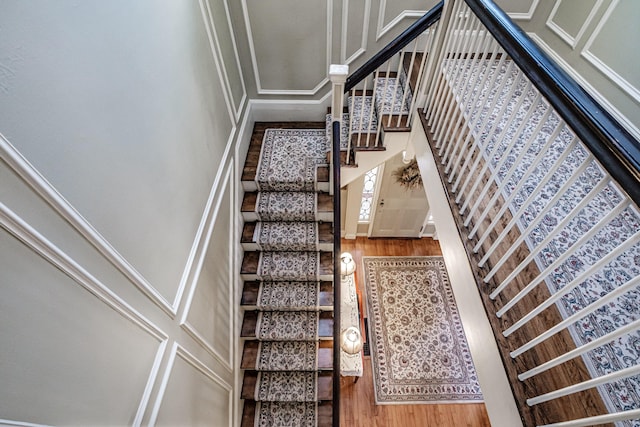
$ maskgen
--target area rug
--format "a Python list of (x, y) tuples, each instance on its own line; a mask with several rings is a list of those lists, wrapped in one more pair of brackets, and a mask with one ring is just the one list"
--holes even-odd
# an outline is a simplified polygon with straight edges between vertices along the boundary
[(316, 191), (317, 166), (327, 163), (327, 145), (325, 131), (321, 129), (265, 129), (255, 180), (259, 191)]
[(442, 257), (365, 257), (363, 259), (365, 288), (369, 319), (375, 398), (376, 404), (441, 403), (482, 402), (482, 395), (471, 356)]
[[(561, 123), (555, 112), (547, 114), (549, 107), (546, 102), (535, 101), (538, 92), (529, 85), (523, 74), (515, 68), (509, 69), (509, 60), (499, 68), (497, 62), (467, 62), (461, 77), (462, 81), (479, 81), (482, 73), (498, 74), (494, 86), (466, 87), (458, 91), (463, 107), (471, 120), (488, 117), (502, 119), (490, 133), (493, 122), (488, 121), (484, 128), (473, 127), (474, 138), (481, 143), (484, 157), (497, 176), (496, 183), (506, 182), (504, 198), (508, 198), (516, 191), (509, 207), (514, 215), (524, 212), (517, 226), (527, 237), (526, 242), (530, 250), (537, 248), (552, 233), (558, 233), (541, 250), (535, 261), (542, 272), (565, 252), (576, 250), (575, 243), (598, 221), (624, 201), (621, 193), (611, 181), (578, 213), (571, 212), (589, 191), (605, 179), (606, 174), (590, 156), (582, 143), (570, 144), (576, 134)], [(640, 229), (640, 214), (635, 207), (626, 207), (588, 241), (584, 242), (564, 263), (557, 265), (544, 281), (552, 294), (560, 291), (596, 262), (629, 239)], [(566, 318), (614, 290), (640, 274), (640, 241), (634, 244), (563, 296), (556, 304), (562, 316)], [(577, 345), (582, 345), (640, 318), (640, 291), (637, 287), (571, 325), (568, 329)], [(640, 358), (640, 331), (635, 331), (587, 353), (582, 357), (593, 378), (635, 365)], [(640, 375), (597, 386), (610, 413), (640, 408)], [(583, 164), (588, 166), (572, 186), (539, 221), (540, 214), (574, 172)], [(525, 95), (523, 104), (516, 109), (516, 100), (495, 89), (504, 78), (508, 88), (516, 85), (516, 96)], [(551, 167), (566, 155), (558, 170), (546, 184), (540, 186)], [(640, 427), (640, 420), (618, 422), (617, 425)], [(526, 143), (534, 130), (540, 135), (528, 148)], [(506, 117), (514, 113), (519, 119), (507, 126)], [(535, 155), (542, 150), (545, 154), (543, 160), (535, 165)], [(471, 104), (478, 90), (482, 95), (476, 106)], [(571, 218), (560, 231), (558, 226), (569, 214)], [(522, 129), (520, 124), (530, 110), (531, 115)], [(503, 107), (509, 114), (498, 114)]]

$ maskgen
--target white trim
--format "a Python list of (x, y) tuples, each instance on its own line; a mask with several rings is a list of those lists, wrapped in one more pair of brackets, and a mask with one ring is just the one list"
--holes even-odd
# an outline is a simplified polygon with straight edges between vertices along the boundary
[[(248, 11), (247, 0), (241, 0), (244, 21), (249, 45), (250, 55), (255, 77), (257, 93), (260, 95), (279, 95), (292, 96), (315, 95), (329, 82), (328, 75), (312, 89), (297, 90), (285, 89), (263, 89), (260, 79), (260, 74), (259, 72), (253, 33), (251, 27), (251, 23)], [(332, 55), (332, 34), (333, 0), (326, 0), (327, 28), (326, 29), (326, 70), (328, 71)]]
[(341, 63), (349, 65), (359, 57), (366, 52), (369, 28), (371, 5), (371, 0), (365, 0), (365, 9), (363, 15), (363, 21), (361, 35), (361, 46), (348, 58), (346, 58), (347, 52), (348, 30), (349, 4), (349, 0), (344, 0), (342, 14), (343, 14), (342, 19), (341, 50), (340, 57)]
[(544, 40), (534, 33), (527, 33), (529, 37), (539, 45), (550, 56), (573, 78), (600, 104), (604, 107), (637, 139), (640, 139), (640, 129), (628, 119), (610, 102), (601, 94), (567, 62), (546, 44)]
[(219, 167), (210, 191), (205, 208), (189, 254), (185, 266), (173, 304), (174, 314), (177, 314), (178, 309), (182, 300), (193, 266), (197, 253), (201, 250), (200, 245), (213, 202), (214, 197), (224, 173), (224, 165), (228, 162), (229, 154), (233, 145), (234, 138), (237, 130), (235, 124), (232, 128), (219, 164), (222, 167)]
[(0, 419), (0, 426), (17, 427), (53, 427), (53, 426), (42, 424), (36, 424), (27, 422), (11, 420), (4, 419)]
[(233, 402), (232, 395), (233, 387), (184, 348), (176, 342), (174, 342), (170, 351), (169, 358), (164, 374), (150, 418), (149, 425), (155, 425), (164, 396), (175, 362), (176, 356), (178, 356), (205, 376), (215, 383), (222, 387), (228, 393), (229, 417), (229, 427), (233, 426), (233, 421), (234, 417), (233, 410)]
[(5, 161), (10, 168), (93, 246), (114, 266), (120, 271), (141, 291), (151, 300), (174, 319), (176, 312), (176, 306), (172, 306), (167, 299), (110, 244), (55, 188), (40, 172), (36, 170), (22, 154), (0, 133), (0, 158)]
[(205, 1), (206, 11), (202, 10), (203, 16), (208, 22), (213, 36), (213, 40), (215, 44), (217, 56), (220, 62), (225, 85), (224, 86), (228, 93), (230, 102), (235, 109), (232, 109), (234, 116), (234, 121), (237, 121), (247, 96), (246, 87), (244, 82), (244, 78), (240, 64), (235, 37), (233, 33), (228, 8), (227, 1), (223, 0), (223, 4), (225, 8), (227, 23), (232, 43), (233, 50), (235, 56), (242, 88), (242, 95), (237, 108), (233, 98), (233, 94), (226, 67), (216, 28), (211, 10), (209, 1)]
[(546, 22), (546, 26), (555, 33), (573, 49), (575, 49), (576, 45), (579, 43), (587, 28), (591, 23), (597, 12), (604, 0), (596, 0), (596, 1), (591, 10), (584, 23), (583, 23), (575, 37), (572, 36), (555, 22), (553, 20), (554, 17), (562, 1), (563, 0), (557, 0)]
[(528, 12), (522, 12), (508, 13), (509, 17), (515, 20), (531, 20), (536, 10), (540, 0), (533, 0), (530, 7)]
[[(230, 87), (226, 70), (221, 62), (222, 62), (222, 57), (221, 52), (215, 31), (213, 27), (213, 21), (207, 18), (208, 3), (204, 0), (199, 0), (202, 18), (208, 38), (211, 51), (218, 74), (219, 81), (221, 85), (231, 124), (234, 125), (236, 120), (234, 107), (230, 93)], [(208, 21), (212, 22), (210, 27)], [(220, 80), (220, 76), (222, 76), (223, 80)]]
[(165, 339), (161, 343), (157, 350), (155, 359), (151, 369), (151, 372), (148, 378), (146, 387), (145, 388), (132, 425), (136, 427), (140, 426), (142, 423), (144, 415), (149, 404), (152, 391), (160, 371), (161, 363), (169, 341)]
[(403, 20), (409, 18), (420, 18), (428, 11), (424, 10), (405, 10), (399, 14), (386, 25), (384, 23), (384, 19), (386, 8), (386, 0), (380, 0), (380, 4), (377, 27), (376, 34), (376, 41), (378, 41), (388, 32), (394, 27), (399, 24)]
[[(179, 322), (180, 326), (190, 335), (206, 350), (226, 368), (229, 372), (233, 371), (232, 365), (233, 355), (232, 341), (235, 330), (233, 330), (233, 309), (229, 310), (229, 324), (231, 328), (229, 332), (230, 340), (228, 348), (229, 354), (225, 356), (219, 353), (209, 341), (188, 321), (188, 317), (198, 283), (199, 278), (202, 270), (213, 231), (217, 224), (216, 221), (225, 194), (229, 194), (232, 201), (233, 199), (233, 180), (230, 179), (233, 171), (233, 164), (229, 164), (220, 192), (215, 203), (215, 207), (207, 217), (206, 233), (198, 255), (194, 273), (190, 281), (190, 289), (188, 297)], [(230, 202), (229, 206), (225, 206), (229, 211), (229, 218), (230, 224), (226, 224), (226, 228), (229, 233), (229, 240), (228, 244), (230, 253), (234, 251), (234, 246), (232, 228), (232, 224), (234, 209), (234, 204)], [(233, 283), (231, 274), (233, 270), (233, 263), (231, 259), (229, 261), (229, 276), (227, 282), (228, 286), (233, 286)], [(233, 289), (229, 294), (233, 297)], [(234, 301), (229, 301), (230, 305)]]
[(328, 106), (330, 105), (331, 100), (330, 96), (332, 92), (328, 91), (323, 97), (317, 100), (276, 100), (250, 99), (248, 110), (250, 110), (254, 121), (280, 121), (285, 114), (287, 119), (293, 121), (324, 121)]
[(592, 52), (589, 49), (613, 12), (615, 8), (619, 3), (619, 0), (613, 0), (605, 12), (595, 29), (586, 43), (581, 53), (583, 57), (610, 79), (638, 103), (640, 103), (640, 90), (634, 86), (599, 58)]
[(84, 268), (0, 201), (0, 226), (74, 281), (105, 304), (159, 341), (167, 339), (166, 333), (136, 310), (123, 299), (92, 275)]

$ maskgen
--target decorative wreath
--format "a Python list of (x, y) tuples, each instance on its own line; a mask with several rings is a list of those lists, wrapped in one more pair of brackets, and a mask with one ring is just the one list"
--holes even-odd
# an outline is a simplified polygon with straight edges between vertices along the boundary
[(405, 166), (398, 168), (393, 174), (399, 184), (407, 189), (413, 190), (419, 188), (423, 187), (423, 181), (418, 167), (417, 160), (414, 158), (410, 163)]

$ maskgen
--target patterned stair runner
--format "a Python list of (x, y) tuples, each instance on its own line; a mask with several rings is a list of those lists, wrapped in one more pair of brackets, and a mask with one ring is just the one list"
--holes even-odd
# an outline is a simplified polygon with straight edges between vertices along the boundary
[(242, 364), (246, 369), (242, 397), (246, 400), (242, 426), (329, 426), (331, 403), (331, 351), (330, 329), (332, 322), (331, 299), (327, 300), (327, 276), (321, 274), (321, 262), (329, 254), (321, 252), (319, 241), (317, 167), (326, 163), (327, 142), (325, 129), (265, 129), (255, 180), (258, 191), (255, 206), (256, 221), (252, 239), (260, 252), (246, 252), (242, 278), (248, 281), (244, 292), (249, 294), (243, 324), (243, 335), (246, 339)]

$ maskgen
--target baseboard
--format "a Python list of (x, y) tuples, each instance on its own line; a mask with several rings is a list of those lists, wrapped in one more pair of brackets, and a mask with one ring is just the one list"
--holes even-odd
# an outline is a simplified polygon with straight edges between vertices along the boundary
[(253, 99), (249, 101), (249, 111), (254, 121), (324, 121), (327, 110), (330, 106), (331, 101), (330, 92), (318, 100), (291, 100), (289, 99), (275, 100)]

